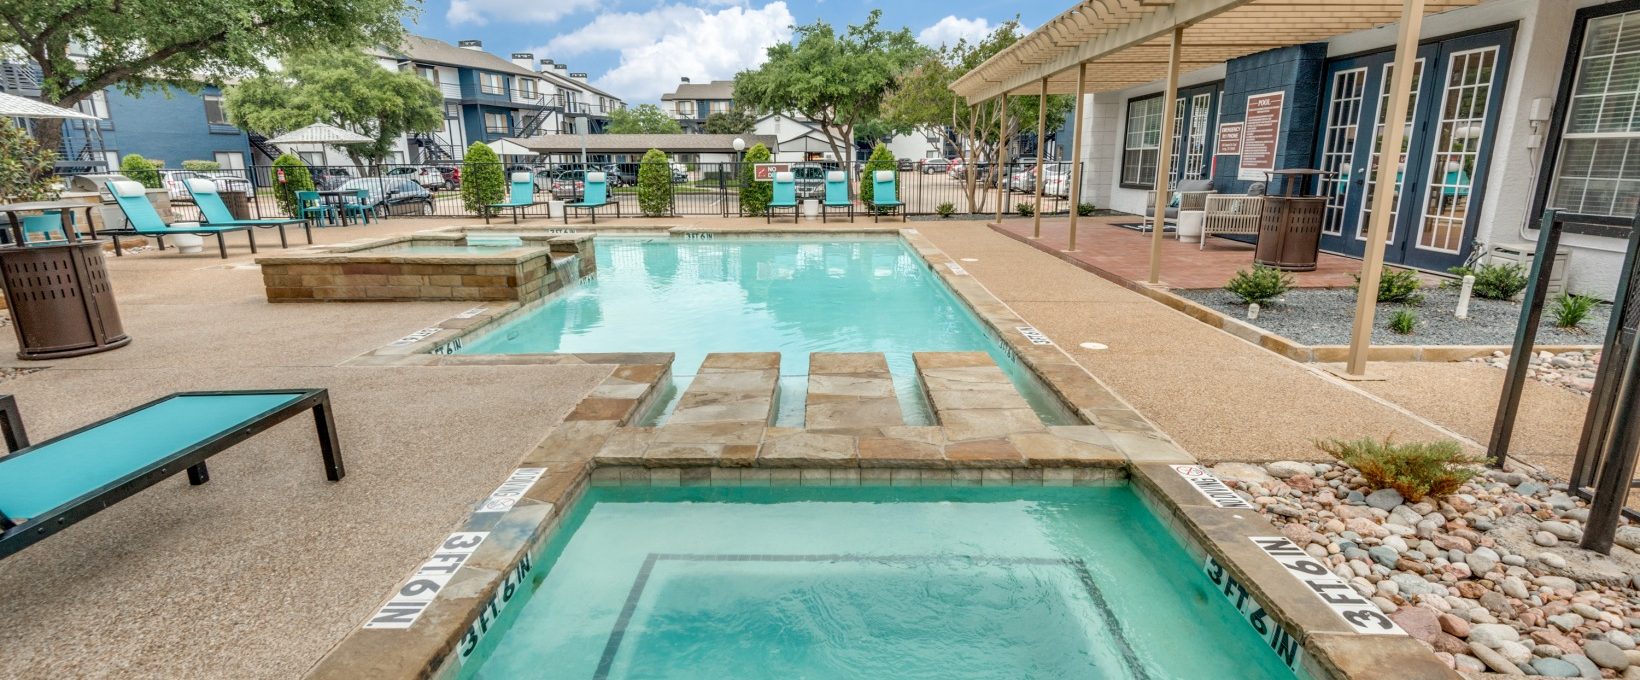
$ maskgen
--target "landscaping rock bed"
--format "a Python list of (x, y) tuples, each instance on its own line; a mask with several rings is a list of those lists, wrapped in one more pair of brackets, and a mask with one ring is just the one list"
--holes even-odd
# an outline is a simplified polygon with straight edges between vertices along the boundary
[[(1556, 354), (1545, 351), (1534, 353), (1526, 370), (1529, 377), (1551, 385), (1559, 386), (1585, 397), (1591, 394), (1600, 358), (1600, 352), (1568, 352)], [(1482, 363), (1500, 369), (1507, 369), (1509, 360), (1506, 352), (1496, 351), (1490, 357), (1470, 359), (1471, 363)]]
[[(1519, 303), (1472, 297), (1468, 320), (1455, 319), (1458, 293), (1454, 288), (1424, 288), (1422, 305), (1379, 304), (1373, 334), (1374, 345), (1510, 345), (1521, 316)], [(1355, 291), (1348, 289), (1295, 289), (1262, 306), (1258, 319), (1247, 321), (1247, 307), (1234, 295), (1222, 289), (1180, 290), (1173, 292), (1227, 315), (1307, 345), (1348, 345), (1355, 308)], [(1601, 344), (1611, 305), (1596, 305), (1578, 331), (1553, 328), (1549, 302), (1546, 306), (1537, 342), (1547, 344)], [(1410, 309), (1418, 316), (1414, 332), (1403, 335), (1389, 330), (1384, 324), (1399, 309)]]
[(1547, 478), (1496, 470), (1466, 482), (1454, 495), (1411, 503), (1393, 489), (1371, 490), (1357, 471), (1341, 465), (1283, 461), (1269, 464), (1225, 463), (1213, 467), (1216, 474), (1250, 501), (1288, 537), (1377, 604), (1409, 634), (1430, 646), (1438, 657), (1460, 672), (1640, 680), (1640, 632), (1640, 527), (1624, 524), (1610, 557), (1576, 548), (1589, 512), (1587, 505)]

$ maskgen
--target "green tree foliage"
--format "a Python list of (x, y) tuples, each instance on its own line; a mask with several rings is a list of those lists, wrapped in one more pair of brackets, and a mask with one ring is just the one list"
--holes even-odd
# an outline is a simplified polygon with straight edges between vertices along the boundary
[(771, 153), (765, 145), (758, 143), (749, 148), (745, 153), (740, 175), (739, 195), (742, 211), (749, 215), (762, 215), (767, 211), (767, 207), (772, 198), (772, 183), (754, 181), (754, 164), (770, 162)]
[(500, 159), (492, 148), (480, 142), (475, 142), (466, 150), (461, 171), (461, 182), (460, 192), (465, 209), (480, 216), (491, 213), (490, 205), (502, 201), (505, 197), (507, 185)]
[[(1008, 98), (1006, 131), (999, 131), (1004, 106), (993, 100), (972, 107), (950, 89), (950, 85), (963, 75), (1016, 42), (1021, 35), (1017, 19), (1000, 25), (989, 35), (973, 44), (963, 40), (927, 55), (905, 73), (883, 103), (882, 114), (891, 125), (901, 129), (914, 129), (943, 136), (947, 144), (965, 151), (966, 166), (970, 169), (965, 179), (965, 192), (970, 212), (982, 211), (986, 193), (978, 188), (982, 178), (975, 172), (976, 164), (993, 163), (1000, 154), (1003, 140), (1012, 140), (1023, 131), (1034, 132), (1039, 109), (1039, 97), (1017, 96)], [(1075, 106), (1074, 96), (1052, 95), (1047, 98), (1046, 134), (1056, 133)]]
[(639, 206), (645, 216), (661, 216), (670, 213), (672, 196), (672, 176), (670, 164), (666, 155), (662, 150), (652, 148), (643, 155), (639, 168), (637, 181)]
[[(268, 55), (281, 55), (309, 45), (356, 46), (397, 44), (403, 37), (402, 20), (421, 4), (415, 0), (199, 0), (133, 0), (74, 2), (66, 0), (0, 0), (0, 44), (14, 46), (40, 67), (43, 101), (68, 108), (111, 86), (132, 94), (152, 86), (178, 86), (193, 91), (202, 83), (219, 83), (266, 71)], [(43, 147), (54, 150), (60, 141), (60, 126), (44, 125), (35, 129)]]
[(149, 188), (159, 188), (162, 183), (157, 164), (138, 154), (127, 154), (121, 161), (120, 170), (121, 174), (130, 179), (140, 183)]
[(736, 104), (764, 111), (796, 113), (814, 122), (827, 139), (836, 160), (848, 161), (857, 126), (878, 117), (884, 99), (895, 87), (898, 76), (929, 53), (906, 28), (890, 32), (879, 27), (881, 11), (873, 9), (864, 23), (847, 27), (841, 34), (823, 20), (794, 28), (793, 41), (779, 43), (767, 49), (767, 61), (756, 69), (743, 71), (736, 76), (734, 94)]
[(375, 58), (358, 49), (322, 47), (296, 53), (285, 59), (283, 72), (254, 77), (224, 91), (230, 121), (238, 126), (270, 137), (320, 121), (372, 137), (373, 143), (341, 146), (356, 164), (380, 162), (389, 155), (396, 140), (405, 132), (427, 132), (439, 129), (444, 120), (441, 94), (433, 84), (415, 74), (382, 68)]
[(182, 169), (191, 171), (204, 172), (209, 172), (220, 171), (221, 167), (219, 162), (212, 160), (183, 160), (181, 164)]
[(57, 197), (53, 176), (53, 166), (56, 156), (54, 152), (41, 146), (23, 130), (13, 124), (10, 119), (0, 118), (0, 202), (10, 203), (52, 199)]
[(653, 104), (643, 104), (630, 109), (618, 109), (610, 112), (607, 133), (614, 134), (676, 134), (684, 132), (681, 125), (657, 106)]
[(285, 214), (294, 216), (297, 210), (296, 191), (313, 191), (315, 186), (311, 172), (305, 162), (299, 157), (290, 153), (282, 153), (274, 162), (274, 197)]
[[(875, 171), (881, 170), (897, 171), (897, 164), (892, 154), (883, 143), (878, 143), (874, 148), (868, 160), (863, 167), (859, 183), (858, 196), (868, 209), (873, 209)], [(901, 190), (897, 180), (895, 186), (897, 199)]]
[(703, 129), (706, 134), (733, 134), (740, 135), (753, 133), (756, 121), (756, 117), (750, 108), (741, 106), (727, 111), (714, 112), (708, 115), (704, 123)]

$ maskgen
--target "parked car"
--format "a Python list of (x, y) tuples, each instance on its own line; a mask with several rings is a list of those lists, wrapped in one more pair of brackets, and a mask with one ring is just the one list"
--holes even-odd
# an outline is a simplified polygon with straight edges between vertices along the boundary
[(383, 177), (353, 179), (337, 185), (336, 190), (345, 191), (365, 190), (367, 194), (365, 203), (379, 214), (396, 215), (432, 215), (434, 210), (433, 194), (426, 187), (414, 180), (402, 177)]
[(435, 166), (435, 169), (439, 171), (444, 179), (443, 189), (456, 190), (460, 188), (461, 178), (461, 169), (457, 166)]
[(801, 199), (816, 198), (823, 197), (825, 190), (825, 179), (826, 167), (817, 163), (794, 163), (791, 168), (794, 178), (796, 196)]
[(436, 190), (445, 186), (446, 182), (445, 176), (438, 169), (431, 166), (396, 166), (389, 169), (383, 174), (387, 177), (409, 179), (430, 190)]
[(351, 170), (345, 167), (328, 166), (310, 167), (310, 172), (317, 190), (329, 190), (336, 189), (344, 183), (355, 179)]
[(1008, 177), (1007, 186), (1010, 191), (1023, 192), (1034, 191), (1035, 164), (1024, 164), (1019, 166), (1014, 166), (1013, 170)]
[(1043, 190), (1043, 195), (1068, 198), (1070, 194), (1071, 174), (1069, 170), (1055, 166), (1051, 166), (1044, 171)]
[(584, 193), (585, 170), (566, 170), (560, 172), (552, 178), (549, 190), (553, 199), (562, 200), (579, 200)]
[(608, 185), (612, 187), (633, 186), (637, 185), (637, 164), (622, 164), (610, 163), (594, 168), (597, 170), (605, 172)]
[(684, 183), (688, 181), (688, 168), (685, 164), (673, 161), (670, 165), (672, 174), (672, 183)]
[(908, 171), (912, 171), (915, 169), (916, 163), (908, 158), (897, 159), (897, 169), (903, 172)]
[(951, 163), (951, 159), (941, 158), (930, 158), (921, 160), (920, 171), (925, 174), (934, 174), (947, 171)]
[(529, 172), (533, 174), (533, 181), (535, 185), (535, 192), (542, 193), (550, 191), (556, 172), (545, 165), (512, 165), (504, 168), (505, 175), (504, 179), (510, 187), (512, 173), (520, 172)]
[(243, 177), (229, 173), (188, 171), (161, 171), (162, 183), (172, 200), (189, 199), (190, 195), (185, 186), (185, 180), (197, 178), (213, 180), (218, 192), (243, 192), (249, 195), (254, 195), (254, 188), (251, 182)]

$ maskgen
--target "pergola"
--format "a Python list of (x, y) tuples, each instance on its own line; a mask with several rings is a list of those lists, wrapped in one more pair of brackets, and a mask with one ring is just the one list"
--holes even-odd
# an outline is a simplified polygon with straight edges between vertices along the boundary
[[(1079, 122), (1087, 94), (1120, 90), (1164, 79), (1161, 140), (1172, 140), (1179, 74), (1274, 48), (1327, 39), (1341, 34), (1399, 23), (1399, 32), (1388, 111), (1404, 111), (1408, 107), (1413, 62), (1424, 15), (1478, 4), (1481, 0), (1084, 0), (956, 80), (950, 88), (971, 105), (1006, 96), (1076, 95), (1076, 118)], [(1359, 291), (1357, 309), (1345, 377), (1363, 377), (1384, 253), (1382, 247), (1366, 249)], [(1374, 193), (1367, 243), (1384, 243), (1390, 225), (1392, 192)], [(1160, 283), (1161, 227), (1152, 230), (1149, 283)], [(1155, 187), (1165, 188), (1172, 171), (1170, 153), (1160, 153)], [(1080, 160), (1072, 164), (1070, 205), (1080, 204), (1082, 170)], [(1401, 148), (1403, 125), (1384, 127), (1383, 149)], [(1382, 163), (1377, 169), (1379, 186), (1395, 186), (1396, 163)], [(1081, 123), (1073, 127), (1072, 158), (1081, 159)], [(1164, 215), (1170, 192), (1157, 190), (1156, 216)], [(1037, 201), (1041, 200), (1042, 145), (1037, 145)], [(1076, 250), (1076, 210), (1071, 210), (1069, 249)], [(1034, 218), (1034, 236), (1041, 237), (1040, 211)], [(1038, 139), (1045, 133), (1045, 119), (1039, 113)], [(998, 221), (1004, 187), (998, 185)], [(1003, 107), (1001, 126), (1006, 130), (1006, 111)]]

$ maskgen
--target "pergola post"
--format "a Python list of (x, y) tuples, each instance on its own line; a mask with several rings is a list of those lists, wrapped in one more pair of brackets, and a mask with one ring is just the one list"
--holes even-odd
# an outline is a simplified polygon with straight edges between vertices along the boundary
[(1008, 156), (1008, 141), (1006, 137), (1008, 110), (1007, 92), (1003, 92), (998, 98), (999, 106), (999, 146), (994, 176), (994, 182), (997, 188), (996, 223), (1000, 225), (1003, 217), (1006, 186), (1005, 175)]
[(1086, 96), (1086, 62), (1078, 65), (1077, 85), (1072, 120), (1072, 159), (1071, 182), (1069, 194), (1070, 207), (1069, 220), (1068, 251), (1076, 251), (1077, 225), (1081, 194), (1082, 172), (1081, 154), (1082, 146), (1082, 121), (1084, 114), (1084, 100)]
[(1400, 22), (1400, 29), (1393, 65), (1393, 77), (1375, 180), (1376, 189), (1372, 198), (1371, 213), (1360, 279), (1358, 283), (1356, 311), (1345, 375), (1349, 377), (1365, 377), (1379, 286), (1384, 260), (1386, 237), (1392, 223), (1398, 190), (1397, 183), (1400, 155), (1405, 133), (1404, 119), (1409, 104), (1414, 65), (1426, 0), (1404, 0)]
[(1041, 239), (1041, 217), (1042, 211), (1044, 147), (1048, 78), (1044, 76), (1040, 81), (1038, 108), (1038, 120), (1036, 139), (1033, 224), (1033, 238)]
[(1152, 222), (1152, 238), (1148, 282), (1153, 285), (1160, 283), (1160, 261), (1166, 209), (1170, 202), (1171, 194), (1168, 180), (1171, 175), (1171, 143), (1175, 129), (1176, 104), (1179, 81), (1183, 26), (1175, 26), (1171, 36), (1165, 88), (1163, 95), (1162, 127), (1160, 133), (1155, 191), (1156, 200)]

